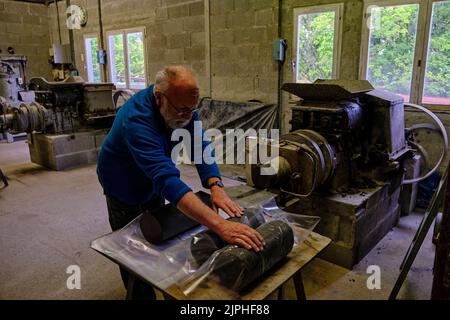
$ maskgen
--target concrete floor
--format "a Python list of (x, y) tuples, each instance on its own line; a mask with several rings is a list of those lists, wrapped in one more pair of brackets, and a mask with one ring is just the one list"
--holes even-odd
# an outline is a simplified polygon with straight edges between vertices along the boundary
[[(123, 299), (125, 294), (116, 265), (90, 248), (90, 241), (110, 231), (105, 202), (95, 171), (95, 164), (61, 172), (51, 171), (31, 163), (25, 141), (17, 141), (11, 144), (0, 141), (0, 167), (9, 178), (10, 186), (0, 190), (0, 299)], [(386, 235), (380, 243), (351, 271), (320, 259), (315, 259), (302, 271), (307, 299), (387, 299), (399, 273), (398, 268), (422, 218), (420, 213), (401, 218), (399, 225)], [(430, 230), (399, 295), (399, 299), (429, 299), (431, 290), (434, 247), (431, 242), (432, 230)], [(67, 267), (74, 264), (81, 267), (81, 290), (67, 290), (66, 281), (69, 276), (66, 272)], [(369, 265), (378, 265), (381, 270), (381, 289), (369, 290), (366, 285), (368, 275), (366, 271)], [(201, 189), (199, 180), (191, 167), (183, 166), (181, 170), (183, 179), (195, 190)], [(294, 299), (293, 283), (287, 283), (286, 299)], [(240, 174), (232, 168), (225, 168), (223, 176), (235, 177)], [(224, 178), (226, 186), (238, 185), (238, 181)]]

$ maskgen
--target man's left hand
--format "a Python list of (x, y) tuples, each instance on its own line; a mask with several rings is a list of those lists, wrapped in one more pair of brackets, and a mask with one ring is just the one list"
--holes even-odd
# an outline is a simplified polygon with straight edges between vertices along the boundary
[(233, 201), (221, 187), (211, 187), (211, 195), (212, 209), (217, 212), (219, 208), (223, 210), (232, 217), (241, 217), (242, 213), (244, 209), (237, 203)]

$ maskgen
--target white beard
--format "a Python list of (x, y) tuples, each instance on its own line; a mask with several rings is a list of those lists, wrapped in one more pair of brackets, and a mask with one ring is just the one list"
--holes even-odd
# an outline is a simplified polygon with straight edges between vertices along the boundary
[(166, 121), (167, 126), (168, 126), (172, 129), (177, 129), (182, 128), (188, 125), (190, 121), (191, 120), (181, 121), (177, 120), (179, 121)]

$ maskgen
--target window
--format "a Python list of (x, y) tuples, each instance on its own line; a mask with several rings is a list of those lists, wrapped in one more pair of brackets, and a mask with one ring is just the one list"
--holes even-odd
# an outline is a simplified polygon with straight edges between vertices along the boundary
[(425, 70), (424, 86), (422, 96), (422, 103), (435, 104), (450, 105), (450, 30), (449, 26), (450, 18), (450, 1), (444, 1), (440, 2), (432, 2), (432, 8), (431, 19), (430, 23), (431, 27), (426, 55), (427, 59)]
[(393, 92), (403, 96), (406, 102), (433, 105), (450, 105), (450, 31), (448, 27), (448, 22), (450, 18), (450, 1), (432, 0), (388, 0), (384, 1), (365, 1), (365, 18), (363, 22), (363, 32), (360, 69), (360, 78), (369, 80), (376, 88)]
[(97, 56), (97, 52), (99, 48), (98, 45), (99, 41), (97, 36), (85, 36), (84, 39), (85, 48), (86, 70), (88, 78), (88, 82), (101, 82), (101, 71)]
[(108, 39), (109, 62), (110, 81), (116, 84), (116, 88), (143, 89), (146, 87), (146, 76), (144, 40), (145, 32), (143, 28), (135, 29), (121, 30), (108, 32), (107, 41)]
[(326, 79), (337, 78), (339, 73), (338, 67), (340, 50), (341, 20), (342, 4), (337, 4), (333, 5), (318, 6), (294, 9), (294, 40), (296, 52), (295, 53), (295, 82), (312, 82), (318, 79)]

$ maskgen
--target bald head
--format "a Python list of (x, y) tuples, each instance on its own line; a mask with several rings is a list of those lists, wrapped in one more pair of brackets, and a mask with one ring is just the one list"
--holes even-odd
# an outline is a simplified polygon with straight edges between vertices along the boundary
[(160, 71), (156, 74), (155, 81), (155, 89), (169, 95), (184, 95), (193, 96), (198, 98), (199, 94), (198, 84), (192, 71), (188, 67), (181, 65), (175, 65), (173, 66), (169, 66)]

